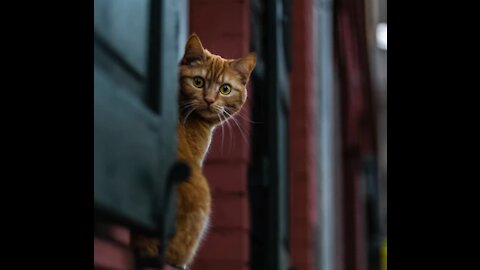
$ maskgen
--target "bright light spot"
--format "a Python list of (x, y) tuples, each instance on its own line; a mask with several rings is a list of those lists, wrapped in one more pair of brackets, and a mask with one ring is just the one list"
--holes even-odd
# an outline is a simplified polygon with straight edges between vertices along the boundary
[(387, 24), (385, 23), (380, 23), (378, 24), (377, 25), (376, 34), (377, 46), (378, 48), (383, 50), (387, 50)]

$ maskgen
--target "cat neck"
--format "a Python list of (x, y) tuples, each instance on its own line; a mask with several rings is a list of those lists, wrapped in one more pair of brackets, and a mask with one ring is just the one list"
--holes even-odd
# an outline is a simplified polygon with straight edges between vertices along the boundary
[(186, 121), (179, 121), (177, 129), (178, 129), (179, 142), (178, 155), (180, 159), (188, 161), (201, 167), (210, 145), (213, 131), (218, 123), (210, 122), (204, 120), (196, 115), (190, 115)]

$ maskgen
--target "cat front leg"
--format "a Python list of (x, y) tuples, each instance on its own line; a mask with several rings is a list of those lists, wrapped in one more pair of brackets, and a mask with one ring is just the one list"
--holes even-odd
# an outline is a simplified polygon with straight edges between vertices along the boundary
[(177, 222), (176, 234), (170, 241), (168, 247), (167, 246), (166, 261), (171, 265), (177, 267), (185, 267), (191, 263), (197, 251), (203, 236), (205, 233), (208, 226), (208, 215), (202, 211), (199, 211), (194, 213), (190, 213), (180, 218)]
[[(201, 241), (207, 230), (209, 221), (210, 211), (210, 195), (206, 181), (203, 177), (197, 175), (195, 179), (191, 179), (185, 183), (180, 184), (177, 195), (177, 203), (176, 226), (175, 234), (167, 246), (166, 261), (171, 265), (178, 267), (183, 267), (189, 265), (192, 261), (200, 245)], [(199, 182), (199, 178), (205, 181)]]

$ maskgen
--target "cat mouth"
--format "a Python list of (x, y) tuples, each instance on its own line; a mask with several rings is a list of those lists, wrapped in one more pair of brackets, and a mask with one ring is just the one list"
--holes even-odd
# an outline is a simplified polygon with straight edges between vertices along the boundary
[(218, 118), (218, 116), (219, 112), (212, 108), (207, 108), (209, 107), (205, 108), (200, 110), (198, 110), (198, 114), (202, 117), (206, 119), (210, 120)]
[(208, 111), (212, 113), (217, 113), (217, 110), (213, 108), (209, 107), (208, 106), (207, 111)]

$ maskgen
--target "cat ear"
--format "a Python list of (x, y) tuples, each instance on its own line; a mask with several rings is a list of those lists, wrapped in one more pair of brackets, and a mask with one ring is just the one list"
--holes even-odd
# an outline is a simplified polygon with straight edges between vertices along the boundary
[(205, 58), (205, 52), (201, 42), (198, 36), (194, 33), (189, 37), (189, 38), (186, 44), (185, 51), (182, 61), (182, 64), (189, 64), (195, 61), (202, 60), (206, 59)]
[(256, 62), (256, 54), (254, 53), (249, 53), (246, 57), (237, 59), (232, 62), (232, 67), (238, 71), (242, 77), (244, 81), (244, 85), (245, 84), (247, 83), (251, 73), (253, 70), (255, 66)]

